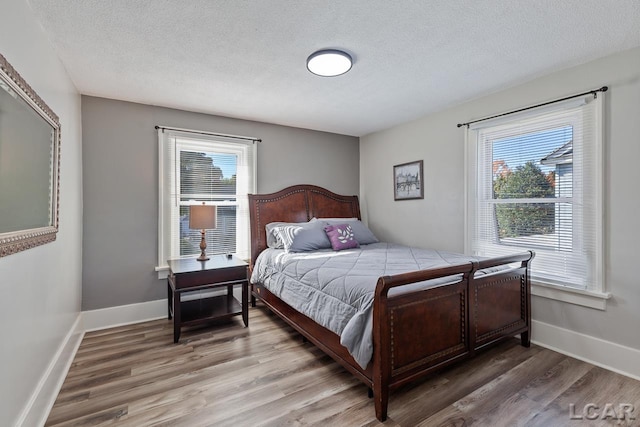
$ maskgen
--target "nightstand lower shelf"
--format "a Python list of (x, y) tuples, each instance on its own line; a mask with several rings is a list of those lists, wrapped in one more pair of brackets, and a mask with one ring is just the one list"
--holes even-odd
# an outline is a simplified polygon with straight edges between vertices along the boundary
[(181, 323), (186, 326), (210, 321), (216, 319), (223, 319), (242, 314), (242, 307), (240, 303), (236, 298), (224, 295), (210, 297), (186, 301), (182, 301), (181, 311)]

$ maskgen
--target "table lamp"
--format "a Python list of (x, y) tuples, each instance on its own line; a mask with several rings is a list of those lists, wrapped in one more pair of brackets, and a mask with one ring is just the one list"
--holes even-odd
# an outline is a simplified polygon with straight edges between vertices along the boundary
[(208, 206), (203, 203), (202, 205), (191, 205), (189, 215), (189, 229), (201, 229), (201, 240), (200, 245), (201, 253), (197, 260), (200, 261), (205, 261), (210, 259), (206, 254), (206, 249), (205, 230), (210, 229), (216, 229), (216, 206)]

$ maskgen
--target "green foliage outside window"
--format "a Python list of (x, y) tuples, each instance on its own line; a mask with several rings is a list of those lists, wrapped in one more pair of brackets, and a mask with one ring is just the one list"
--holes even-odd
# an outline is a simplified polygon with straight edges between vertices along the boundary
[[(525, 236), (554, 233), (555, 224), (555, 205), (551, 203), (510, 203), (508, 204), (495, 204), (495, 210), (498, 229), (498, 234), (500, 238)], [(494, 176), (493, 187), (494, 199), (552, 198), (555, 196), (554, 172), (545, 175), (540, 168), (531, 161), (522, 166), (518, 166), (514, 171), (505, 168)]]

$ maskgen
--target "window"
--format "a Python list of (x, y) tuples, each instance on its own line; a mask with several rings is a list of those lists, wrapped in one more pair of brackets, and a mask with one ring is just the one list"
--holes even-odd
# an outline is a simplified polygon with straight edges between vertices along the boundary
[(200, 204), (215, 205), (217, 209), (217, 225), (215, 229), (206, 230), (207, 254), (234, 253), (244, 259), (249, 258), (249, 219), (247, 194), (255, 192), (255, 142), (159, 128), (160, 159), (159, 168), (160, 175), (159, 208), (159, 250), (158, 271), (166, 269), (166, 260), (199, 254), (200, 230), (189, 229), (189, 205)]
[(470, 126), (467, 133), (467, 218), (466, 251), (481, 256), (498, 256), (529, 249), (536, 251), (531, 271), (534, 283), (597, 293), (604, 291), (602, 260), (602, 101), (603, 95), (556, 104), (545, 109), (535, 109)]

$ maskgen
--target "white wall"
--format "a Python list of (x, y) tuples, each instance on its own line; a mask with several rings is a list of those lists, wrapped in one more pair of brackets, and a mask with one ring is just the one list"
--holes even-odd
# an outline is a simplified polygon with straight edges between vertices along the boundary
[[(363, 137), (360, 143), (360, 192), (371, 228), (383, 239), (408, 244), (462, 252), (464, 248), (464, 130), (455, 126), (459, 123), (566, 96), (607, 85), (610, 89), (606, 94), (605, 222), (606, 250), (605, 254), (607, 290), (613, 293), (605, 312), (538, 297), (532, 300), (532, 315), (535, 320), (640, 350), (640, 283), (637, 272), (637, 245), (640, 240), (637, 216), (640, 211), (640, 193), (637, 186), (640, 181), (640, 47), (540, 78), (535, 80), (393, 128)], [(424, 158), (425, 199), (393, 202), (392, 169), (393, 165)]]
[(80, 97), (25, 0), (5, 0), (2, 4), (0, 16), (0, 52), (60, 118), (62, 128), (60, 210), (60, 230), (56, 241), (24, 252), (0, 258), (0, 291), (2, 295), (2, 309), (0, 315), (0, 425), (12, 425), (17, 422), (76, 320), (80, 311), (81, 295), (82, 187)]

